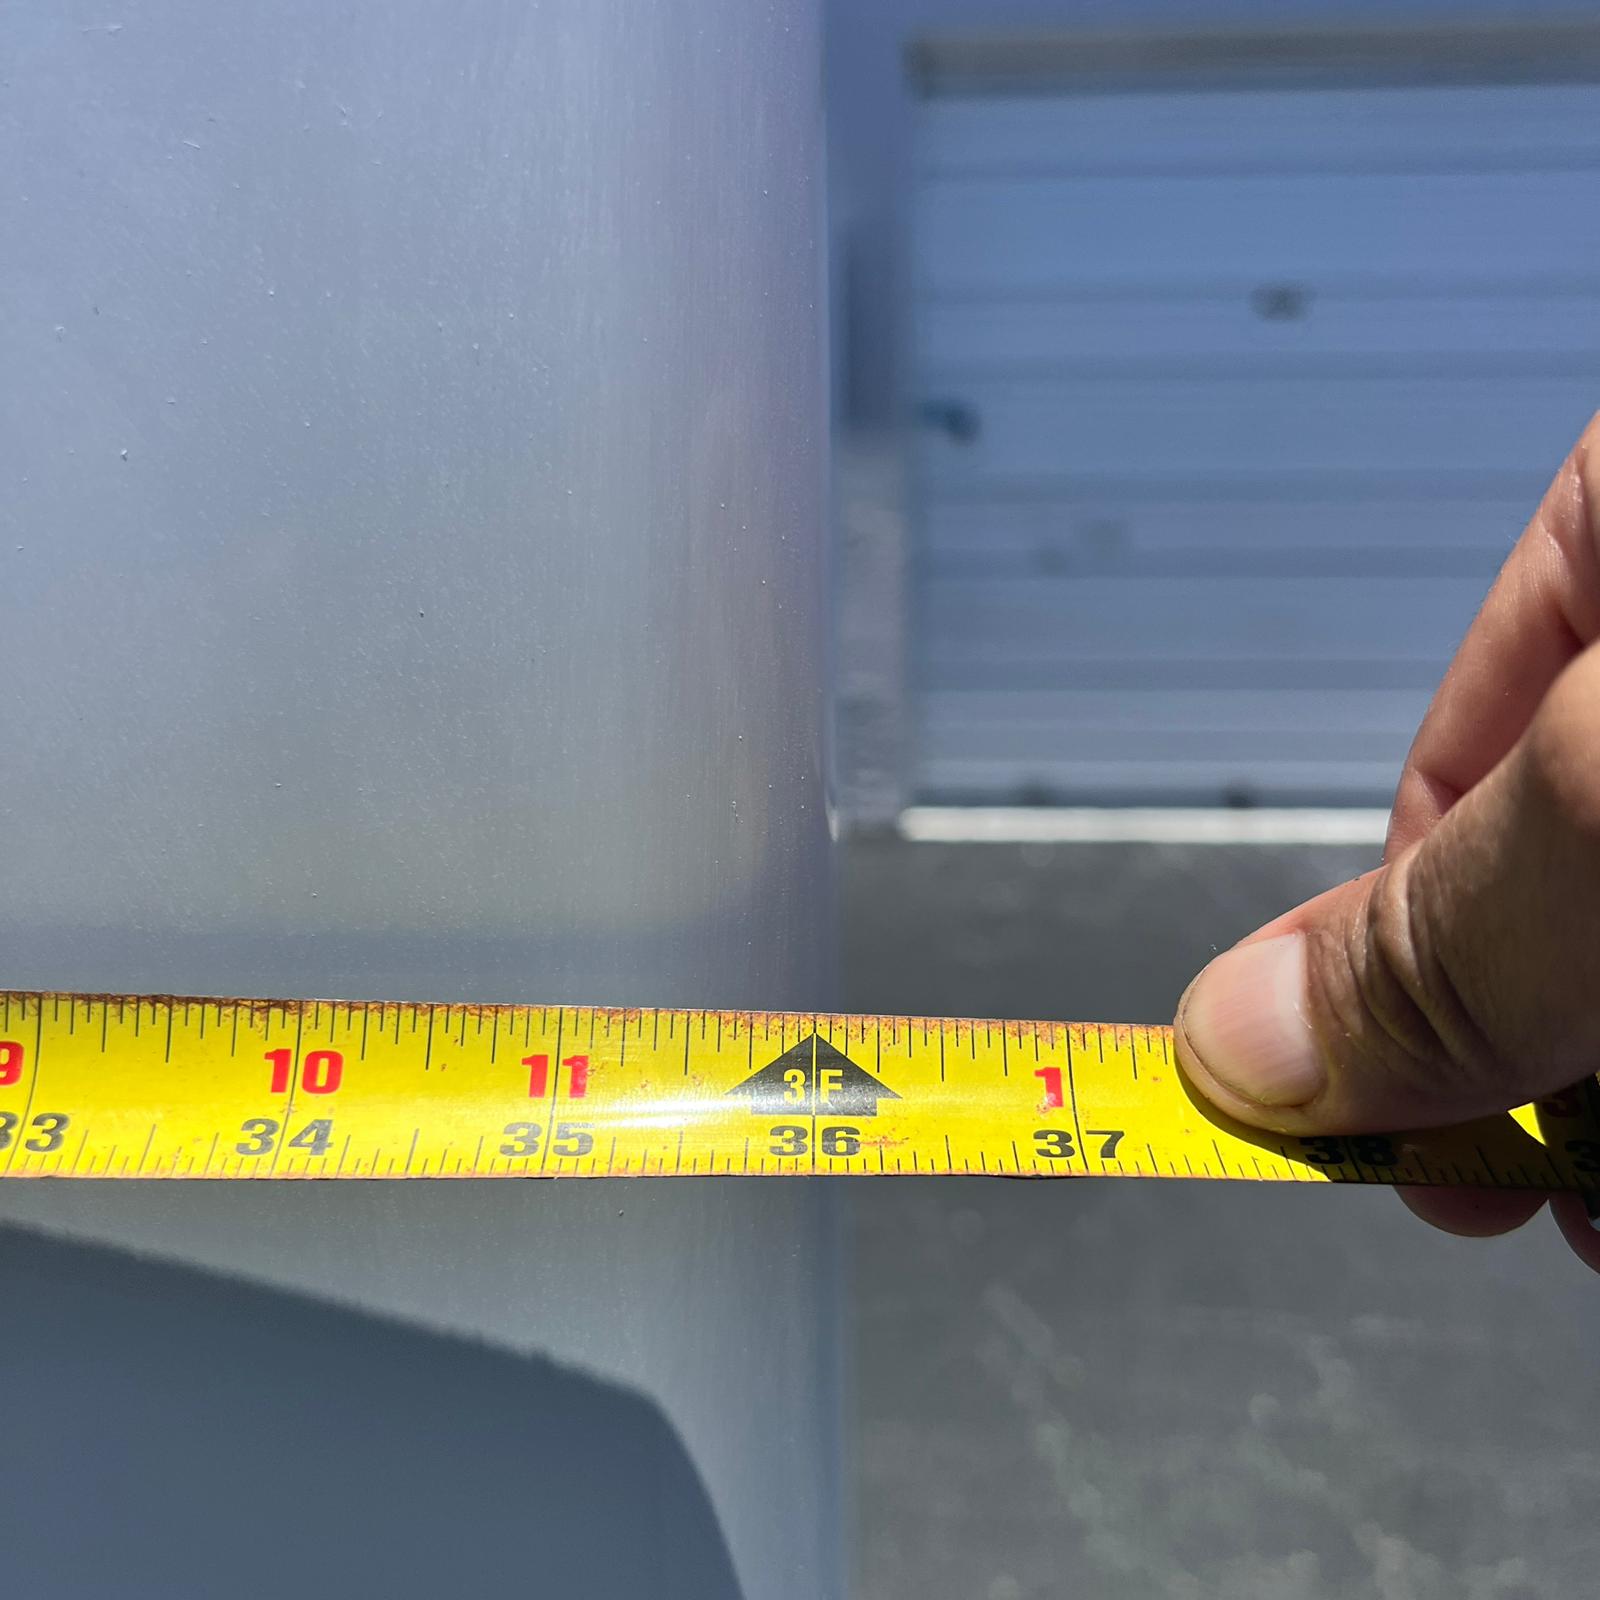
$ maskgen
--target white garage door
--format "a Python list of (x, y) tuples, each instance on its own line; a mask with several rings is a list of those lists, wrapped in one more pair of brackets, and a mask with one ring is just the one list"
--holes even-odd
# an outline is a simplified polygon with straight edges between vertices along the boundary
[(1556, 86), (932, 98), (921, 107), (916, 199), (914, 341), (919, 420), (912, 646), (920, 797), (949, 800), (1383, 801), (1443, 666), (1568, 442), (1600, 403), (1600, 87)]

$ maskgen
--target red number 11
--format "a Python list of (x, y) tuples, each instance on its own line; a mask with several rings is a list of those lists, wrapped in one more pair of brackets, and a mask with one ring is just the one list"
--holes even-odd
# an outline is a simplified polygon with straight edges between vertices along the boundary
[[(587, 1092), (589, 1061), (588, 1055), (577, 1055), (562, 1059), (560, 1065), (568, 1070), (567, 1095), (569, 1099), (583, 1099)], [(542, 1053), (523, 1058), (523, 1064), (529, 1068), (529, 1098), (541, 1099), (546, 1096), (549, 1086), (550, 1056)]]

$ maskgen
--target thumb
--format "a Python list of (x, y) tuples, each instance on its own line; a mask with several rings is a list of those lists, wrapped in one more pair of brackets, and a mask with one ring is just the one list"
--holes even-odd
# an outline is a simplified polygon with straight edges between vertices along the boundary
[(1354, 1132), (1444, 1124), (1490, 1115), (1573, 1084), (1600, 1067), (1600, 652), (1600, 646), (1579, 657), (1553, 685), (1517, 747), (1421, 840), (1380, 870), (1313, 900), (1212, 961), (1180, 1003), (1175, 1037), (1180, 1061), (1197, 1090), (1238, 1120), (1287, 1132)]

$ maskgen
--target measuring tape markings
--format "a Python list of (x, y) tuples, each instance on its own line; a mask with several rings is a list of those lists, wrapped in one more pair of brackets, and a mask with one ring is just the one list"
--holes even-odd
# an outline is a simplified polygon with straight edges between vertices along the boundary
[(1577, 1090), (1469, 1127), (1412, 1134), (1285, 1138), (1233, 1124), (1192, 1096), (1175, 1064), (1169, 1028), (777, 1013), (227, 999), (0, 991), (0, 1136), (6, 1177), (315, 1178), (949, 1173), (1021, 1176), (1145, 1176), (1584, 1189), (1600, 1183), (1600, 1146), (1591, 1095)]

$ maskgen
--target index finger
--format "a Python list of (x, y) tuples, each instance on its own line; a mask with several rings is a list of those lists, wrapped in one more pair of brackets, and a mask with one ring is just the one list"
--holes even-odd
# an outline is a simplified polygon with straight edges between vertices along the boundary
[(1504, 565), (1449, 668), (1422, 723), (1404, 765), (1391, 818), (1385, 857), (1391, 857), (1428, 832), (1457, 799), (1478, 783), (1513, 748), (1551, 684), (1569, 662), (1600, 635), (1600, 418), (1598, 414), (1584, 431)]
[[(1385, 853), (1390, 859), (1430, 831), (1449, 808), (1493, 769), (1517, 742), (1552, 683), (1575, 656), (1600, 636), (1600, 419), (1598, 415), (1586, 428), (1503, 567), (1450, 666), (1410, 749), (1398, 787)], [(1401, 1198), (1423, 1219), (1454, 1234), (1501, 1234), (1522, 1224), (1543, 1205), (1542, 1197), (1509, 1192), (1401, 1190)], [(1577, 1250), (1579, 1229), (1557, 1208), (1563, 1231)], [(1600, 1265), (1586, 1228), (1590, 1263)]]

